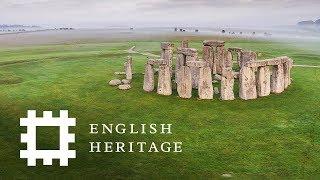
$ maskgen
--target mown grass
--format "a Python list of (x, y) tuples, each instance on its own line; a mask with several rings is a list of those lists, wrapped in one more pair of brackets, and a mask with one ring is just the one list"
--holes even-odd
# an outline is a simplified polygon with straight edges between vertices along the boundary
[[(0, 62), (14, 62), (0, 66), (0, 76), (22, 78), (19, 83), (0, 83), (0, 142), (2, 146), (0, 152), (0, 176), (19, 178), (45, 178), (49, 177), (90, 178), (94, 177), (119, 179), (128, 178), (138, 179), (189, 178), (212, 178), (219, 177), (224, 173), (231, 173), (234, 177), (243, 178), (251, 177), (262, 178), (293, 177), (297, 178), (316, 177), (320, 174), (320, 124), (319, 120), (320, 94), (320, 69), (295, 67), (292, 73), (293, 85), (282, 94), (249, 101), (237, 100), (229, 102), (219, 100), (217, 95), (213, 101), (199, 101), (195, 95), (189, 101), (178, 98), (176, 92), (170, 97), (159, 96), (155, 93), (145, 93), (142, 89), (143, 78), (142, 74), (146, 57), (141, 55), (133, 54), (135, 73), (131, 91), (121, 91), (107, 85), (108, 81), (118, 76), (114, 75), (114, 71), (122, 71), (123, 63), (128, 54), (124, 51), (134, 45), (138, 51), (159, 52), (159, 42), (140, 41), (140, 42), (97, 44), (57, 45), (4, 49), (0, 50)], [(77, 126), (70, 129), (76, 133), (76, 143), (69, 145), (77, 150), (77, 159), (70, 159), (68, 167), (60, 167), (58, 162), (54, 160), (54, 166), (42, 166), (40, 160), (37, 167), (26, 167), (26, 159), (19, 159), (19, 150), (27, 148), (20, 141), (20, 133), (27, 132), (25, 128), (19, 126), (19, 117), (25, 117), (28, 109), (34, 109), (38, 111), (53, 110), (56, 117), (61, 109), (68, 109), (71, 117), (77, 117)], [(183, 153), (89, 153), (89, 141), (150, 141), (183, 141)], [(262, 59), (282, 55), (287, 55), (293, 58), (297, 64), (320, 65), (317, 55), (282, 43), (240, 40), (232, 40), (226, 45), (255, 50), (262, 53)], [(173, 123), (173, 135), (122, 135), (114, 134), (89, 136), (89, 123), (147, 123)], [(38, 142), (44, 146), (54, 146), (57, 142), (51, 138), (57, 134), (51, 130), (42, 132)], [(194, 41), (190, 45), (201, 50), (201, 41)], [(13, 63), (26, 59), (32, 59), (27, 63)]]

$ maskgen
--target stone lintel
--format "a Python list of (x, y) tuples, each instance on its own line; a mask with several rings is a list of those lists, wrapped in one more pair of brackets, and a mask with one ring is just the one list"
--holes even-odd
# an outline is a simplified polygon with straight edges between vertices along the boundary
[(206, 46), (214, 47), (223, 46), (225, 45), (225, 42), (224, 41), (212, 40), (205, 40), (204, 42), (203, 40), (203, 45)]
[(193, 48), (178, 48), (177, 51), (178, 53), (183, 54), (187, 56), (193, 56), (197, 55), (197, 49)]
[(174, 44), (170, 42), (162, 42), (161, 45), (161, 49), (166, 50), (172, 49), (174, 46)]

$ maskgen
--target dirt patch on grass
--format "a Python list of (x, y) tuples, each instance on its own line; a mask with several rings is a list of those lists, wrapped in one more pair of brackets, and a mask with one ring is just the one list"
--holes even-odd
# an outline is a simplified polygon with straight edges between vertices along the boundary
[(20, 76), (18, 76), (12, 73), (6, 72), (4, 73), (0, 72), (0, 85), (7, 85), (14, 84), (18, 84), (24, 81), (23, 80)]

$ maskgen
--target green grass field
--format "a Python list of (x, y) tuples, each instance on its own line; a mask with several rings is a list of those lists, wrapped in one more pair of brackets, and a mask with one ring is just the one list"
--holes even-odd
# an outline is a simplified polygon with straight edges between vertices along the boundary
[[(217, 95), (213, 101), (199, 101), (195, 93), (191, 100), (179, 99), (176, 90), (173, 95), (168, 97), (159, 96), (155, 93), (145, 93), (142, 89), (144, 65), (147, 58), (141, 55), (133, 54), (135, 72), (132, 89), (128, 91), (121, 91), (106, 84), (110, 79), (123, 77), (114, 75), (114, 71), (122, 71), (127, 54), (125, 50), (135, 45), (137, 50), (143, 52), (160, 53), (160, 41), (137, 42), (122, 42), (116, 43), (47, 45), (0, 49), (0, 160), (0, 177), (29, 178), (46, 178), (55, 177), (90, 178), (94, 177), (123, 179), (127, 178), (138, 179), (179, 178), (210, 178), (219, 177), (224, 173), (229, 173), (236, 177), (263, 177), (267, 178), (286, 177), (304, 178), (320, 176), (320, 68), (311, 68), (295, 67), (292, 72), (293, 84), (282, 94), (249, 101), (237, 100), (229, 102), (219, 100)], [(77, 158), (69, 160), (69, 167), (59, 167), (59, 162), (55, 160), (53, 166), (43, 166), (41, 161), (37, 161), (37, 167), (26, 167), (26, 159), (19, 159), (19, 150), (27, 147), (20, 143), (20, 133), (26, 132), (26, 128), (19, 126), (19, 118), (25, 117), (28, 109), (34, 109), (40, 112), (52, 109), (57, 116), (60, 109), (69, 110), (70, 116), (77, 118), (77, 126), (70, 129), (76, 133), (76, 143), (69, 145), (77, 150)], [(293, 46), (295, 44), (248, 40), (229, 40), (227, 47), (240, 47), (261, 53), (260, 59), (286, 55), (292, 58), (296, 64), (320, 65), (320, 53)], [(89, 153), (89, 141), (156, 141), (183, 141), (183, 153)], [(116, 134), (94, 136), (89, 134), (89, 123), (138, 123), (173, 123), (173, 135), (120, 135)], [(57, 143), (57, 131), (49, 129), (40, 132), (38, 143), (45, 147), (55, 147)], [(201, 41), (195, 40), (190, 45), (201, 51)], [(318, 43), (313, 47), (319, 47)]]

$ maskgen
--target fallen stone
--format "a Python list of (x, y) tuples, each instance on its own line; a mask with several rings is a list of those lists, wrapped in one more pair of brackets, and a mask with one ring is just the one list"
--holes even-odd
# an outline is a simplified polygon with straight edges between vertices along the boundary
[(217, 74), (214, 75), (214, 80), (216, 80), (221, 81), (222, 77), (221, 79), (221, 75)]
[(115, 79), (110, 81), (109, 80), (109, 85), (114, 86), (120, 85), (122, 83), (120, 79)]
[(179, 95), (179, 97), (184, 98), (191, 98), (192, 96), (192, 83), (191, 72), (190, 68), (186, 66), (182, 66), (178, 71), (177, 75), (179, 80), (177, 83), (177, 91)]
[(270, 79), (271, 73), (270, 75), (270, 70), (269, 66), (263, 66), (265, 67), (260, 67), (258, 68), (257, 77), (257, 92), (259, 97), (262, 97), (270, 95), (271, 90), (270, 87)]
[(123, 79), (120, 81), (124, 84), (130, 84), (131, 82), (132, 81), (127, 79)]
[(222, 174), (221, 176), (224, 178), (232, 178), (232, 175), (230, 174)]
[(117, 87), (121, 90), (127, 90), (131, 88), (130, 84), (123, 84), (125, 85), (120, 85)]
[(213, 94), (214, 94), (213, 90), (212, 79), (212, 75), (211, 68), (209, 67), (202, 67), (204, 68), (200, 68), (199, 73), (199, 79), (198, 90), (199, 98), (202, 99), (213, 99)]

